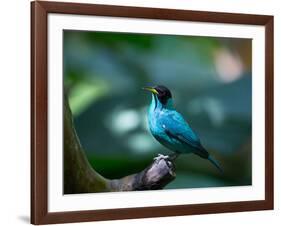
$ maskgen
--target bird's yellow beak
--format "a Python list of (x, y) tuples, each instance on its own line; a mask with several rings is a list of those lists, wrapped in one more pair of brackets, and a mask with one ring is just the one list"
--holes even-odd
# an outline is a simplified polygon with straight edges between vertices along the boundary
[(155, 94), (159, 94), (155, 88), (151, 87), (143, 87), (142, 89), (144, 90), (149, 91)]

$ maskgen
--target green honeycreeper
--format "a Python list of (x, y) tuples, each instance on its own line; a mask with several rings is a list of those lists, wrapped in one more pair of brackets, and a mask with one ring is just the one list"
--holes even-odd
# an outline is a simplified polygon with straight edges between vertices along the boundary
[(178, 157), (179, 154), (185, 154), (192, 153), (210, 161), (220, 172), (223, 172), (219, 164), (207, 151), (202, 145), (199, 138), (189, 125), (184, 119), (182, 115), (175, 110), (173, 104), (172, 95), (170, 91), (167, 87), (158, 85), (154, 87), (144, 87), (143, 89), (152, 92), (152, 100), (148, 112), (148, 122), (150, 130), (155, 139), (164, 146), (174, 152), (174, 155), (170, 156), (166, 156), (159, 154), (156, 159), (166, 158), (174, 160)]

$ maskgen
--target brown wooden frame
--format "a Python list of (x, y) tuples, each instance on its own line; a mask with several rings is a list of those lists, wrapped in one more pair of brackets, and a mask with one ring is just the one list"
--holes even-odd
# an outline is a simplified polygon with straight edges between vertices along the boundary
[[(37, 1), (31, 3), (31, 223), (36, 224), (42, 224), (89, 221), (153, 217), (172, 216), (243, 211), (264, 210), (273, 209), (273, 125), (273, 16), (241, 14), (195, 11), (167, 9), (150, 8), (115, 6), (71, 3)], [(48, 23), (47, 18), (48, 13), (76, 14), (83, 15), (113, 16), (118, 17), (189, 21), (220, 23), (239, 24), (260, 25), (265, 26), (265, 101), (265, 131), (265, 200), (219, 203), (166, 206), (99, 210), (60, 212), (48, 212), (48, 183), (47, 179), (48, 133), (48, 98), (47, 49), (47, 27)]]

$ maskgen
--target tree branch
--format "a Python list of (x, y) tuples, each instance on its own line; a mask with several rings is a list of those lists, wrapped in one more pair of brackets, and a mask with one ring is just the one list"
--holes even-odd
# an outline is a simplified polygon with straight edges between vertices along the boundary
[(83, 193), (103, 192), (114, 191), (150, 190), (162, 189), (175, 178), (174, 165), (169, 159), (161, 159), (155, 160), (145, 169), (139, 173), (127, 176), (123, 178), (111, 180), (105, 178), (99, 174), (93, 169), (88, 161), (84, 151), (81, 145), (74, 126), (72, 115), (66, 95), (64, 97), (64, 194)]

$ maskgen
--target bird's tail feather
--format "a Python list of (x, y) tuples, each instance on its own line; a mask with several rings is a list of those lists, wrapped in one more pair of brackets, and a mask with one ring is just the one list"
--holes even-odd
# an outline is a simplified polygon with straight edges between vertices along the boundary
[(210, 155), (209, 154), (208, 159), (222, 174), (223, 172), (222, 167), (220, 165), (216, 159), (215, 159)]

